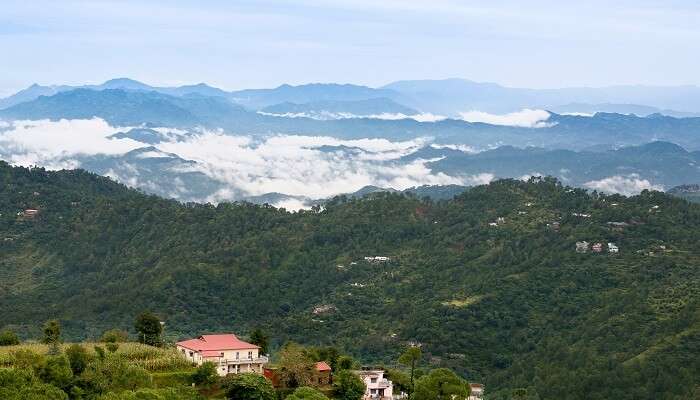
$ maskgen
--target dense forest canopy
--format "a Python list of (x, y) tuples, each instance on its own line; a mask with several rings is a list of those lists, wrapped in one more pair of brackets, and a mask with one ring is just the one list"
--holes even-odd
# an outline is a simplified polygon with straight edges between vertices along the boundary
[[(42, 321), (57, 318), (69, 339), (95, 338), (108, 328), (133, 329), (134, 316), (147, 309), (165, 320), (165, 336), (170, 339), (216, 331), (248, 332), (257, 327), (269, 333), (275, 347), (290, 339), (305, 344), (334, 344), (367, 362), (389, 362), (409, 342), (419, 342), (430, 366), (452, 368), (471, 381), (481, 381), (495, 397), (519, 387), (542, 399), (635, 399), (642, 398), (683, 399), (700, 393), (700, 240), (700, 206), (657, 192), (643, 192), (635, 197), (609, 196), (563, 186), (554, 179), (502, 180), (467, 191), (452, 200), (436, 202), (403, 194), (381, 193), (362, 198), (335, 198), (323, 207), (297, 213), (244, 203), (188, 204), (148, 196), (87, 172), (16, 168), (0, 163), (0, 328), (13, 329), (23, 338), (39, 338)], [(603, 252), (576, 253), (575, 244), (582, 241), (603, 243)], [(619, 246), (619, 253), (609, 253), (608, 242)], [(364, 260), (378, 255), (389, 260)]]

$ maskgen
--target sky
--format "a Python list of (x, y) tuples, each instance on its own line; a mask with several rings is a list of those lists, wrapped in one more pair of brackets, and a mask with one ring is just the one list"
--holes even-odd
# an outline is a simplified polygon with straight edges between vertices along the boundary
[(174, 85), (204, 82), (229, 90), (317, 82), (357, 83), (376, 87), (400, 79), (436, 79), (456, 77), (517, 87), (547, 88), (625, 84), (669, 85), (700, 84), (700, 1), (661, 1), (636, 0), (568, 2), (556, 1), (359, 0), (355, 1), (321, 0), (274, 1), (268, 0), (209, 1), (161, 0), (138, 1), (2, 0), (0, 6), (0, 95), (8, 95), (32, 84), (73, 84), (100, 83), (111, 78), (128, 77), (155, 85)]

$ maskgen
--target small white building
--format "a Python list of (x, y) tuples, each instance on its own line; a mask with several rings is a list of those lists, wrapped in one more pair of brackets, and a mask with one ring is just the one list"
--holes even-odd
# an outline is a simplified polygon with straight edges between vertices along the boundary
[(613, 243), (612, 242), (608, 242), (607, 245), (609, 254), (610, 253), (619, 253), (619, 247), (617, 246)]
[(484, 387), (482, 384), (476, 383), (470, 383), (470, 394), (467, 399), (468, 400), (479, 400), (483, 399), (484, 391)]
[(177, 351), (181, 353), (186, 359), (199, 366), (206, 362), (212, 362), (217, 367), (217, 371), (220, 376), (224, 376), (230, 374), (250, 372), (262, 374), (264, 365), (268, 362), (268, 357), (260, 354), (260, 347), (250, 343), (240, 340), (233, 334), (217, 334), (213, 335), (203, 335), (197, 338), (178, 342), (176, 344)]
[(579, 241), (581, 242), (576, 242), (576, 252), (579, 253), (584, 253), (588, 252), (589, 248), (589, 242), (585, 241)]
[(364, 400), (393, 400), (393, 382), (385, 378), (385, 371), (380, 369), (369, 369), (367, 370), (363, 370), (357, 371), (357, 373), (364, 383), (367, 388), (363, 397)]
[(382, 256), (368, 256), (364, 257), (364, 260), (368, 262), (386, 262), (390, 261), (390, 257)]

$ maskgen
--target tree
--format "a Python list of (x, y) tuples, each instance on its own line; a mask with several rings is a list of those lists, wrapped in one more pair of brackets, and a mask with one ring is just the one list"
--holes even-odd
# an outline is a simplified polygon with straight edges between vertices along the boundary
[(416, 381), (415, 388), (413, 396), (414, 400), (451, 400), (455, 395), (455, 398), (466, 398), (470, 392), (470, 388), (467, 382), (448, 369), (441, 368), (433, 370), (428, 374), (423, 376)]
[(120, 344), (111, 342), (110, 343), (106, 343), (105, 348), (111, 353), (115, 353), (118, 349)]
[(357, 400), (361, 399), (365, 392), (366, 388), (364, 383), (357, 375), (352, 372), (347, 370), (343, 370), (335, 374), (333, 381), (333, 388), (334, 398), (340, 400)]
[(250, 342), (260, 347), (260, 352), (263, 354), (268, 354), (269, 338), (261, 329), (257, 328), (251, 332), (250, 337)]
[(410, 379), (408, 391), (409, 397), (413, 394), (415, 387), (414, 381), (415, 373), (415, 369), (422, 355), (420, 347), (416, 346), (410, 346), (399, 358), (398, 362), (409, 367), (410, 367)]
[(112, 329), (105, 331), (101, 337), (100, 341), (106, 343), (120, 343), (128, 341), (128, 334), (126, 331), (118, 329)]
[(103, 360), (106, 358), (106, 354), (104, 350), (105, 349), (100, 346), (94, 346), (94, 349), (98, 359)]
[(19, 339), (15, 332), (14, 332), (10, 330), (5, 330), (1, 332), (0, 333), (0, 346), (5, 346), (16, 345), (20, 343)]
[(357, 363), (356, 362), (351, 356), (346, 355), (342, 355), (337, 358), (335, 368), (334, 366), (334, 371), (349, 370), (355, 368)]
[(0, 368), (0, 399), (7, 400), (67, 400), (68, 396), (64, 391), (52, 385), (41, 382), (35, 375), (31, 369), (7, 368)]
[(234, 400), (277, 400), (273, 386), (266, 378), (261, 375), (253, 373), (243, 373), (241, 374), (229, 375), (224, 381), (223, 386), (225, 389), (227, 399)]
[(49, 357), (44, 364), (38, 369), (38, 374), (41, 380), (47, 383), (57, 387), (65, 391), (69, 389), (73, 380), (73, 373), (67, 359), (63, 356), (56, 356), (52, 357)]
[(43, 327), (43, 338), (42, 342), (46, 344), (53, 345), (58, 345), (60, 342), (61, 329), (60, 322), (55, 319), (46, 321)]
[(315, 368), (315, 364), (303, 347), (298, 344), (289, 342), (283, 346), (279, 353), (280, 359), (277, 372), (280, 380), (286, 387), (293, 388), (301, 386), (313, 386), (316, 382), (314, 379), (316, 373)]
[(80, 375), (85, 369), (92, 358), (85, 349), (85, 348), (78, 344), (73, 344), (66, 349), (65, 354), (68, 359), (70, 367), (74, 375)]
[(401, 392), (409, 393), (411, 388), (410, 383), (410, 379), (409, 375), (402, 371), (397, 369), (387, 369), (387, 375), (388, 379), (392, 381), (394, 386), (394, 390), (397, 390)]
[(139, 341), (142, 343), (153, 346), (159, 346), (161, 343), (162, 326), (159, 318), (150, 312), (142, 312), (137, 318), (134, 326), (139, 335)]
[(513, 399), (518, 400), (522, 400), (526, 399), (528, 393), (526, 388), (515, 388), (512, 393)]
[(205, 362), (199, 366), (191, 376), (192, 382), (196, 385), (203, 385), (207, 386), (215, 383), (218, 379), (218, 375), (216, 367), (214, 363), (210, 362)]
[(328, 397), (318, 390), (314, 388), (305, 386), (295, 389), (293, 393), (286, 397), (286, 400), (328, 400)]

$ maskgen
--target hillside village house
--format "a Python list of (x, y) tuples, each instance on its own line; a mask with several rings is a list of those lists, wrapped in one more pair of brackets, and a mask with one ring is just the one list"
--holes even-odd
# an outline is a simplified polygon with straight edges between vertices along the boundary
[(470, 383), (470, 394), (467, 399), (468, 400), (479, 400), (483, 399), (484, 391), (484, 387), (482, 384), (476, 383)]
[(239, 373), (250, 372), (262, 374), (264, 365), (268, 362), (268, 357), (260, 354), (260, 347), (250, 343), (240, 340), (233, 334), (216, 334), (212, 335), (203, 335), (197, 338), (178, 342), (176, 344), (177, 351), (184, 355), (185, 358), (197, 365), (201, 365), (205, 362), (212, 362), (217, 367), (217, 371), (220, 376)]
[(357, 373), (363, 381), (366, 387), (365, 393), (363, 397), (364, 400), (393, 400), (393, 383), (384, 377), (385, 371), (380, 369), (368, 369), (366, 370), (357, 371)]

